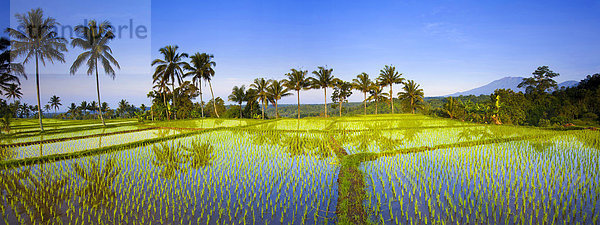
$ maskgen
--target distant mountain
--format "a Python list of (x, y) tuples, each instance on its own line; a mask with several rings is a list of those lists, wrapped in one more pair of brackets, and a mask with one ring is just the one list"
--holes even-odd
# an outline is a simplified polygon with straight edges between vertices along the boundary
[[(517, 88), (518, 84), (521, 83), (524, 78), (522, 77), (505, 77), (498, 80), (493, 81), (486, 85), (463, 92), (459, 92), (452, 94), (446, 96), (456, 96), (465, 95), (463, 96), (472, 95), (476, 95), (476, 96), (484, 94), (487, 95), (491, 94), (497, 89), (511, 89), (516, 92), (520, 91), (524, 92), (526, 88)], [(570, 87), (578, 85), (579, 82), (575, 81), (564, 81), (566, 82), (559, 83), (557, 87)]]

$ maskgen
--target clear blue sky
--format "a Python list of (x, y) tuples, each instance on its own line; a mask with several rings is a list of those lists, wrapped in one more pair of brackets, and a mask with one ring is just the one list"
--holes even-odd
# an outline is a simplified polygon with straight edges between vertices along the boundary
[[(586, 75), (600, 72), (600, 46), (597, 41), (600, 31), (600, 1), (379, 1), (259, 1), (113, 1), (31, 1), (11, 0), (11, 14), (39, 6), (63, 23), (81, 23), (84, 17), (108, 19), (115, 24), (127, 24), (130, 18), (150, 28), (150, 37), (143, 40), (118, 39), (113, 42), (113, 50), (122, 67), (114, 81), (105, 77), (101, 82), (103, 98), (113, 106), (123, 97), (136, 105), (150, 101), (145, 97), (151, 87), (151, 73), (150, 60), (159, 56), (158, 48), (174, 43), (187, 53), (204, 52), (214, 54), (217, 65), (213, 86), (216, 95), (225, 99), (234, 85), (249, 84), (256, 76), (281, 79), (290, 68), (301, 68), (311, 71), (322, 65), (334, 68), (334, 75), (349, 81), (362, 71), (376, 77), (385, 64), (393, 64), (408, 79), (412, 79), (420, 83), (427, 96), (444, 95), (477, 87), (506, 76), (529, 76), (539, 65), (548, 65), (561, 75), (557, 81), (580, 80)], [(43, 98), (56, 94), (69, 101), (95, 100), (93, 78), (84, 75), (68, 76), (68, 69), (78, 50), (68, 52), (67, 64), (44, 67)], [(322, 90), (301, 92), (301, 98), (304, 103), (322, 103)], [(26, 87), (25, 101), (33, 103), (35, 96), (31, 88)], [(350, 101), (361, 101), (363, 96), (355, 92)], [(282, 103), (295, 103), (295, 96), (282, 99)], [(33, 86), (33, 78), (23, 84)], [(204, 96), (207, 100), (211, 95), (206, 91)]]

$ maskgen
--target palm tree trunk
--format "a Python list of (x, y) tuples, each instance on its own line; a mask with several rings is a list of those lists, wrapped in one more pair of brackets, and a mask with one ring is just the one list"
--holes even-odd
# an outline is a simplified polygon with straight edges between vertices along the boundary
[(416, 113), (415, 112), (414, 103), (414, 99), (411, 98), (411, 104), (412, 114)]
[(175, 105), (176, 103), (175, 89), (174, 85), (175, 81), (173, 77), (172, 88), (172, 93), (173, 97), (172, 102), (173, 107), (172, 107), (174, 111), (174, 119), (177, 120), (177, 113)]
[[(97, 58), (95, 61), (96, 82), (97, 92), (98, 102), (98, 106), (100, 106), (101, 102), (100, 97), (99, 86), (98, 69), (97, 62)], [(101, 107), (98, 107), (98, 110), (100, 118), (102, 122), (103, 126), (106, 126), (103, 118), (102, 111)]]
[(327, 95), (326, 88), (324, 88), (324, 98), (325, 102), (324, 107), (325, 113), (325, 117), (328, 117), (327, 112)]
[(240, 119), (243, 118), (242, 111), (242, 104), (241, 103), (239, 104), (240, 108)]
[(366, 98), (366, 92), (362, 92), (364, 93), (364, 115), (366, 115), (367, 99), (366, 101), (367, 96)]
[(262, 113), (262, 117), (263, 121), (265, 118), (264, 113), (265, 115), (266, 107), (265, 102), (263, 98), (262, 102), (263, 108)]
[(375, 104), (376, 106), (375, 115), (379, 114), (378, 113), (378, 103), (376, 99)]
[(275, 100), (276, 115), (276, 118), (277, 120), (279, 115), (278, 114), (278, 102), (279, 101)]
[(342, 113), (342, 101), (340, 101), (339, 104), (339, 116), (341, 117), (342, 116), (341, 111)]
[(202, 118), (204, 118), (204, 108), (202, 95), (201, 80), (199, 80), (199, 88), (200, 96), (201, 112)]
[(390, 99), (391, 109), (391, 113), (394, 114), (394, 110), (393, 97), (393, 92), (392, 88), (393, 84), (390, 84)]
[(40, 128), (42, 132), (44, 131), (43, 127), (42, 118), (41, 106), (40, 99), (39, 78), (39, 74), (38, 61), (38, 54), (36, 50), (36, 81), (37, 97), (38, 109), (38, 113)]
[(211, 92), (212, 99), (214, 111), (216, 116), (218, 117), (216, 118), (220, 118), (220, 117), (216, 109), (216, 105), (213, 91), (212, 86), (210, 80), (208, 81), (209, 83), (209, 85)]
[(299, 90), (297, 90), (297, 118), (300, 119), (299, 106), (300, 101), (299, 94)]
[(163, 94), (163, 100), (166, 112), (167, 121), (168, 120), (170, 120), (170, 115), (166, 101), (166, 94), (167, 96), (166, 90)]

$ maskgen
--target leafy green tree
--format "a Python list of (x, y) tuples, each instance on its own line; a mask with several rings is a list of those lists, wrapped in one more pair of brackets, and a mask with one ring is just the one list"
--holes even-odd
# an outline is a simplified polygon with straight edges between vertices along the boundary
[(184, 81), (180, 86), (175, 89), (176, 102), (175, 104), (179, 110), (176, 111), (178, 117), (183, 119), (191, 117), (195, 107), (192, 101), (194, 99), (199, 95), (198, 88), (192, 82), (188, 81)]
[(453, 97), (447, 97), (443, 106), (442, 110), (452, 119), (456, 118), (461, 120), (464, 115), (465, 110), (464, 109), (464, 105), (460, 99), (456, 99)]
[(334, 83), (334, 77), (332, 74), (333, 70), (332, 68), (328, 69), (325, 67), (321, 66), (316, 70), (311, 73), (315, 76), (310, 78), (311, 88), (316, 89), (323, 89), (324, 91), (324, 116), (326, 117), (328, 116), (327, 109), (327, 88), (332, 86)]
[[(158, 50), (163, 55), (163, 59), (156, 59), (150, 64), (153, 66), (157, 66), (154, 73), (153, 77), (155, 81), (160, 80), (162, 84), (162, 82), (171, 84), (172, 90), (175, 90), (175, 82), (177, 82), (180, 86), (182, 82), (182, 76), (184, 75), (183, 68), (190, 65), (182, 59), (189, 57), (187, 53), (177, 53), (178, 46), (169, 45)], [(176, 103), (175, 92), (172, 93), (173, 99), (173, 107), (176, 112), (175, 101)], [(177, 119), (176, 114), (174, 119)]]
[(265, 118), (264, 113), (265, 113), (268, 102), (268, 97), (269, 95), (267, 89), (270, 85), (272, 81), (273, 80), (268, 80), (264, 78), (258, 78), (254, 80), (254, 81), (250, 86), (250, 87), (255, 89), (259, 100), (261, 101), (263, 106), (262, 115), (262, 119), (264, 119)]
[(380, 70), (380, 75), (378, 78), (378, 83), (381, 85), (389, 85), (390, 90), (389, 95), (389, 100), (391, 107), (391, 113), (394, 114), (393, 93), (393, 84), (399, 84), (404, 82), (404, 78), (401, 78), (402, 74), (397, 72), (395, 67), (390, 65), (385, 65), (384, 69)]
[(61, 106), (62, 106), (61, 102), (60, 97), (59, 97), (55, 95), (54, 95), (49, 99), (51, 100), (47, 103), (49, 103), (51, 107), (55, 109), (55, 114), (56, 112), (60, 107)]
[(300, 100), (300, 91), (309, 89), (311, 81), (310, 80), (306, 75), (307, 75), (308, 71), (299, 69), (291, 69), (291, 72), (290, 72), (286, 74), (287, 78), (287, 79), (283, 81), (285, 86), (286, 87), (291, 90), (295, 90), (296, 91), (297, 99), (297, 118), (300, 119), (300, 106), (299, 108)]
[(209, 116), (217, 118), (220, 117), (217, 115), (221, 115), (225, 113), (227, 109), (224, 104), (224, 100), (219, 97), (218, 97), (214, 99), (214, 103), (212, 99), (207, 103), (206, 110), (208, 114), (209, 112)]
[(277, 118), (279, 118), (278, 105), (278, 101), (283, 97), (291, 95), (289, 92), (289, 89), (285, 88), (280, 81), (276, 80), (273, 80), (270, 85), (270, 86), (267, 87), (268, 98), (270, 102), (274, 104), (275, 108), (276, 119)]
[(347, 101), (348, 97), (352, 94), (351, 89), (352, 91), (352, 84), (338, 79), (335, 83), (333, 90), (332, 96), (331, 98), (333, 102), (337, 102), (339, 105), (339, 115), (341, 118), (342, 114), (342, 104)]
[[(87, 74), (91, 75), (95, 73), (98, 102), (101, 102), (99, 87), (98, 68), (98, 62), (100, 61), (105, 73), (111, 77), (114, 81), (115, 76), (115, 72), (112, 66), (121, 69), (117, 61), (112, 55), (112, 50), (107, 44), (115, 37), (112, 31), (113, 28), (107, 20), (99, 24), (94, 20), (90, 20), (87, 25), (77, 25), (74, 30), (77, 33), (79, 37), (72, 40), (71, 43), (72, 47), (78, 47), (84, 50), (76, 59), (70, 69), (70, 73), (73, 75), (84, 63), (87, 67)], [(106, 125), (102, 114), (102, 110), (99, 110), (98, 113), (103, 125)]]
[(367, 93), (370, 91), (373, 84), (367, 73), (363, 72), (353, 79), (352, 82), (353, 89), (360, 91), (363, 93), (364, 97), (363, 104), (364, 102), (364, 115), (366, 115), (367, 103)]
[(519, 88), (526, 87), (526, 94), (532, 94), (536, 97), (552, 89), (557, 89), (557, 83), (552, 78), (559, 76), (559, 74), (554, 72), (550, 70), (548, 66), (540, 66), (533, 72), (533, 76), (528, 78), (524, 78), (522, 82), (518, 86)]
[(16, 57), (25, 55), (23, 63), (27, 63), (31, 60), (35, 60), (36, 68), (36, 82), (38, 113), (39, 122), (41, 131), (44, 131), (42, 121), (39, 85), (39, 60), (45, 66), (47, 59), (52, 63), (55, 61), (65, 62), (63, 52), (67, 51), (65, 38), (57, 37), (56, 28), (59, 24), (53, 17), (45, 17), (41, 8), (31, 10), (25, 14), (16, 14), (15, 16), (19, 27), (27, 28), (22, 31), (10, 28), (7, 29), (9, 36), (13, 38), (11, 42), (11, 54)]
[(423, 91), (417, 83), (412, 80), (408, 80), (408, 81), (404, 83), (403, 92), (398, 92), (398, 97), (402, 100), (408, 101), (411, 110), (413, 115), (415, 113), (415, 109), (421, 106), (420, 104), (423, 102), (424, 93)]
[(243, 84), (241, 87), (235, 86), (233, 87), (232, 92), (228, 97), (228, 100), (234, 102), (238, 103), (239, 105), (240, 118), (243, 118), (242, 110), (241, 106), (244, 101), (246, 101), (246, 94), (245, 87)]
[(515, 92), (510, 89), (497, 89), (490, 97), (490, 102), (495, 104), (496, 100), (498, 100), (498, 118), (502, 123), (509, 124), (522, 125), (526, 120), (526, 112), (528, 101), (523, 93), (519, 92)]

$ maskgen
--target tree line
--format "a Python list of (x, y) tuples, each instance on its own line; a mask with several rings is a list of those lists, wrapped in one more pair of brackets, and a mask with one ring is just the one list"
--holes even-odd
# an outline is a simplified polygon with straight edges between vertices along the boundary
[[(284, 97), (296, 95), (297, 104), (295, 117), (300, 118), (300, 97), (301, 91), (312, 89), (322, 89), (324, 98), (323, 109), (321, 116), (328, 117), (328, 96), (337, 106), (340, 116), (342, 116), (342, 105), (347, 102), (354, 89), (363, 93), (364, 114), (367, 115), (367, 102), (374, 102), (376, 106), (375, 114), (377, 114), (378, 103), (388, 101), (392, 113), (394, 113), (394, 104), (392, 104), (394, 97), (393, 84), (403, 84), (403, 91), (397, 93), (399, 99), (407, 103), (413, 112), (422, 107), (424, 93), (418, 84), (412, 80), (405, 80), (393, 65), (386, 65), (375, 80), (371, 79), (367, 73), (358, 74), (352, 81), (345, 81), (334, 76), (333, 69), (325, 66), (320, 66), (309, 75), (309, 71), (294, 68), (285, 74), (285, 79), (280, 80), (261, 77), (256, 79), (249, 85), (234, 86), (228, 100), (237, 104), (228, 108), (224, 106), (224, 100), (214, 96), (211, 81), (215, 75), (215, 68), (214, 55), (206, 53), (196, 53), (190, 56), (186, 53), (178, 52), (178, 45), (168, 45), (158, 50), (163, 57), (153, 60), (151, 65), (156, 67), (153, 74), (153, 89), (147, 96), (152, 99), (151, 114), (152, 118), (158, 119), (197, 118), (201, 117), (254, 118), (266, 119), (265, 111), (270, 103), (275, 109), (274, 117), (279, 118), (279, 101)], [(202, 81), (208, 83), (211, 94), (211, 100), (205, 104), (202, 98)], [(383, 93), (383, 87), (389, 87), (389, 93)], [(200, 102), (191, 102), (200, 95)], [(331, 95), (326, 94), (328, 89), (333, 89)]]
[(551, 70), (548, 66), (540, 66), (533, 72), (531, 77), (525, 78), (517, 87), (525, 88), (525, 92), (516, 92), (510, 89), (496, 89), (492, 95), (448, 97), (444, 99), (433, 99), (426, 101), (430, 107), (429, 114), (461, 120), (483, 123), (506, 124), (538, 126), (572, 126), (576, 124), (582, 126), (598, 126), (600, 110), (600, 74), (589, 75), (576, 86), (558, 88), (557, 82), (553, 79), (561, 75)]

